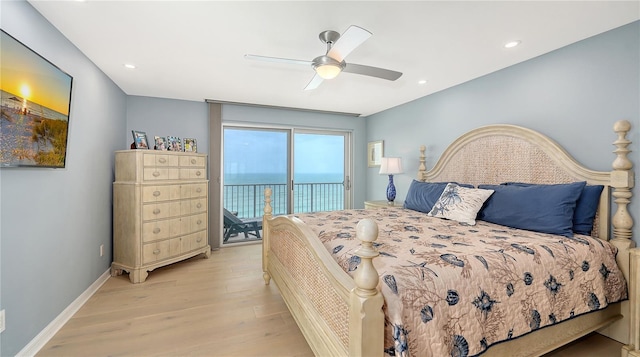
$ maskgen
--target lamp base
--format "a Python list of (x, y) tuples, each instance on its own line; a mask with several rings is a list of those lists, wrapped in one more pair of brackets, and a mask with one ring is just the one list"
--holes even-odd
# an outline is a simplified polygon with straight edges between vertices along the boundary
[(387, 187), (386, 194), (387, 200), (389, 205), (393, 205), (393, 201), (395, 200), (396, 194), (396, 189), (393, 182), (393, 175), (389, 175), (389, 182)]

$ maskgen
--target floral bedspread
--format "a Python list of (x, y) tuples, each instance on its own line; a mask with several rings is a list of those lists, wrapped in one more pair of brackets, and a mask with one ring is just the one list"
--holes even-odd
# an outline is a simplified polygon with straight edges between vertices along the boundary
[(401, 208), (385, 208), (374, 210), (349, 210), (295, 215), (311, 227), (344, 270), (353, 275), (361, 259), (352, 253), (360, 245), (355, 236), (355, 225), (364, 218), (373, 218), (379, 225), (379, 235), (376, 245), (381, 255), (373, 261), (380, 275), (380, 288), (385, 299), (385, 354), (398, 356), (469, 356), (481, 354), (492, 344), (511, 339), (579, 315), (605, 308), (610, 303), (626, 299), (627, 291), (625, 280), (615, 261), (616, 248), (605, 241), (581, 235), (572, 238), (509, 228), (481, 221), (471, 226), (443, 219), (429, 217), (425, 214)]

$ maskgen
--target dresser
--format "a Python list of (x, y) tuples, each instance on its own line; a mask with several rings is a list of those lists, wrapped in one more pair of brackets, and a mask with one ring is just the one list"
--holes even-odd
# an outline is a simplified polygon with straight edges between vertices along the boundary
[(111, 276), (118, 276), (124, 271), (129, 272), (129, 278), (132, 283), (145, 282), (149, 272), (157, 268), (201, 254), (207, 259), (211, 254), (208, 242), (208, 200), (207, 155), (194, 153), (147, 150), (125, 150), (115, 152), (115, 181), (113, 185), (114, 259), (111, 268)]

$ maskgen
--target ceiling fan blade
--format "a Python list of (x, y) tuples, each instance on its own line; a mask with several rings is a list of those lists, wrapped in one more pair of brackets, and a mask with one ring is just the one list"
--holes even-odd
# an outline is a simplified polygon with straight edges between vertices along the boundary
[(372, 33), (360, 27), (352, 25), (346, 30), (331, 48), (327, 54), (329, 57), (333, 58), (339, 62), (342, 62), (346, 56), (370, 37), (372, 36)]
[(369, 66), (356, 64), (347, 63), (342, 72), (345, 72), (363, 75), (375, 77), (392, 81), (396, 80), (402, 76), (401, 72)]
[(307, 85), (304, 90), (311, 90), (315, 89), (323, 82), (323, 78), (321, 77), (317, 74), (315, 74), (313, 78), (311, 80)]
[(292, 59), (281, 58), (262, 56), (256, 55), (246, 54), (244, 55), (245, 59), (252, 60), (265, 61), (270, 62), (285, 63), (310, 66), (313, 65), (311, 61)]

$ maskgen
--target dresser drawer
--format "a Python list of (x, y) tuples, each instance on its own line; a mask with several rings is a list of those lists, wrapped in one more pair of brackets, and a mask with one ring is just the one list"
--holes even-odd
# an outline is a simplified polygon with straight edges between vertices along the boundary
[(142, 228), (142, 239), (144, 243), (168, 238), (170, 237), (170, 225), (168, 220), (157, 220), (159, 221), (144, 222)]
[(142, 217), (144, 221), (160, 219), (178, 216), (181, 214), (181, 201), (177, 201), (175, 202), (172, 201), (168, 202), (143, 204), (143, 208)]
[(206, 172), (204, 168), (180, 168), (179, 174), (179, 178), (182, 180), (195, 180), (206, 179)]
[(192, 232), (196, 232), (207, 228), (207, 214), (205, 213), (201, 213), (189, 217), (190, 219), (190, 231)]
[(192, 214), (206, 212), (207, 210), (207, 200), (204, 198), (200, 198), (196, 199), (192, 199), (191, 202), (191, 209), (190, 213)]
[(206, 231), (202, 231), (190, 234), (183, 237), (182, 236), (181, 245), (182, 252), (186, 252), (197, 249), (201, 248), (207, 245), (207, 240)]
[(147, 243), (143, 245), (143, 256), (142, 258), (143, 264), (151, 263), (165, 259), (171, 256), (169, 240), (158, 241), (160, 242)]
[(190, 188), (189, 197), (195, 198), (200, 197), (207, 197), (207, 193), (208, 189), (206, 182), (202, 184), (196, 184), (190, 185)]
[(160, 201), (165, 201), (171, 199), (170, 188), (172, 187), (168, 186), (144, 186), (142, 189), (142, 199), (144, 203)]
[(150, 153), (145, 153), (143, 156), (143, 162), (144, 166), (162, 166), (166, 167), (171, 166), (178, 166), (180, 161), (178, 157), (173, 155)]
[(166, 180), (178, 180), (180, 176), (180, 169), (176, 168), (156, 167), (145, 167), (143, 171), (143, 180), (147, 181)]
[(180, 198), (188, 198), (207, 197), (207, 186), (206, 182), (201, 184), (186, 184), (180, 185)]
[(179, 159), (179, 163), (180, 167), (184, 168), (185, 167), (200, 167), (204, 168), (205, 166), (205, 158), (203, 157), (189, 156), (184, 155), (186, 156), (180, 156)]

